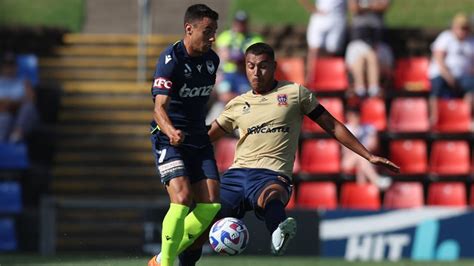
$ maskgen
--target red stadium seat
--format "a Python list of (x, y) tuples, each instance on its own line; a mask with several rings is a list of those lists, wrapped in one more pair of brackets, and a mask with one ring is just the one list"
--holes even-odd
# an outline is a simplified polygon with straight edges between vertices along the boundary
[(470, 156), (469, 145), (467, 141), (457, 140), (453, 141), (443, 140), (439, 140), (433, 142), (431, 150), (430, 159), (430, 172), (441, 175), (465, 175), (469, 174), (470, 166)]
[(450, 133), (470, 132), (471, 123), (471, 111), (469, 105), (462, 99), (439, 99), (437, 102), (437, 117), (438, 119), (433, 129), (439, 132)]
[(425, 132), (429, 130), (428, 105), (426, 98), (405, 98), (401, 97), (393, 100), (392, 105), (390, 110), (389, 125), (389, 131), (394, 132)]
[(473, 207), (474, 207), (474, 183), (472, 186), (471, 184), (470, 197), (470, 206)]
[(215, 145), (215, 153), (216, 161), (219, 172), (223, 172), (227, 170), (232, 164), (234, 159), (234, 154), (236, 145), (238, 140), (234, 138), (221, 138)]
[(337, 196), (336, 187), (333, 182), (303, 182), (299, 184), (298, 189), (297, 206), (303, 208), (311, 208), (315, 209), (319, 208), (326, 209), (335, 209), (337, 206)]
[(295, 197), (296, 199), (295, 192), (294, 190), (293, 193), (292, 193), (288, 202), (285, 208), (286, 209), (288, 210), (293, 209), (296, 207), (296, 202)]
[(302, 145), (301, 162), (301, 172), (312, 174), (335, 174), (340, 172), (340, 146), (336, 140), (330, 139), (313, 139), (304, 141)]
[(422, 174), (428, 172), (427, 153), (427, 148), (425, 140), (395, 140), (390, 142), (390, 160), (399, 166), (400, 166), (402, 174)]
[(384, 208), (391, 208), (395, 209), (404, 208), (410, 208), (419, 207), (423, 206), (424, 202), (423, 197), (423, 188), (421, 183), (415, 182), (396, 182), (385, 192), (384, 201)]
[(403, 58), (396, 60), (396, 64), (395, 68), (394, 77), (395, 89), (405, 89), (411, 91), (429, 91), (431, 86), (427, 73), (428, 73), (429, 60), (425, 57), (414, 57), (410, 58)]
[(376, 97), (372, 97), (365, 100), (361, 103), (361, 108), (360, 112), (361, 118), (361, 123), (366, 124), (370, 124), (374, 126), (378, 131), (382, 131), (386, 129), (387, 122), (386, 115), (386, 109), (384, 100), (380, 98)]
[[(344, 123), (344, 108), (342, 100), (339, 98), (321, 98), (319, 100), (322, 105), (338, 120), (343, 123)], [(305, 133), (320, 133), (325, 131), (322, 128), (309, 118), (306, 115), (303, 120), (302, 131)]]
[(300, 172), (301, 166), (300, 160), (299, 157), (300, 157), (298, 152), (297, 150), (295, 157), (295, 159), (293, 169), (293, 174), (296, 174)]
[(450, 182), (448, 183), (434, 183), (430, 184), (428, 191), (428, 196), (427, 205), (448, 206), (465, 206), (467, 202), (466, 201), (466, 192), (464, 183), (460, 182)]
[(277, 67), (276, 71), (275, 76), (277, 80), (285, 80), (294, 82), (300, 84), (304, 84), (305, 80), (305, 71), (304, 67), (305, 67), (304, 59), (299, 57), (291, 57), (289, 58), (279, 58), (277, 61)]
[(341, 190), (341, 208), (351, 209), (374, 210), (378, 210), (380, 207), (379, 189), (374, 185), (369, 183), (363, 184), (352, 183), (343, 183)]
[(309, 84), (305, 84), (309, 87), (307, 88), (317, 91), (342, 91), (346, 90), (349, 86), (345, 63), (342, 57), (324, 57), (322, 58), (318, 58), (315, 65), (315, 72), (313, 73), (312, 80)]

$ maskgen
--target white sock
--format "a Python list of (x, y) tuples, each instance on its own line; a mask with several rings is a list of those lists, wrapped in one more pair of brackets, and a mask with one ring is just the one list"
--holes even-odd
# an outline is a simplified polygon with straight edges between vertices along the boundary
[(369, 86), (368, 93), (369, 95), (373, 97), (374, 96), (378, 95), (380, 91), (380, 87), (376, 86), (371, 86), (370, 88)]
[(360, 97), (361, 97), (365, 96), (366, 90), (364, 87), (355, 87), (354, 90), (355, 94)]

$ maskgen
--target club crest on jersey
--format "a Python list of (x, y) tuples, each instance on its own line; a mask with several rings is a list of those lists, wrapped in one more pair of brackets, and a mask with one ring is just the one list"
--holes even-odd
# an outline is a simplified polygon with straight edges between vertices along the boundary
[(213, 75), (215, 71), (215, 67), (212, 60), (207, 60), (206, 62), (206, 66), (209, 73), (210, 74), (212, 75), (212, 73)]
[(277, 97), (278, 102), (278, 106), (287, 106), (288, 104), (287, 99), (288, 101), (287, 96), (287, 94), (278, 94)]
[(191, 67), (187, 64), (185, 64), (184, 73), (185, 78), (189, 78), (188, 79), (192, 77), (192, 71)]
[(199, 73), (201, 73), (201, 71), (202, 65), (196, 65), (197, 70), (198, 68)]

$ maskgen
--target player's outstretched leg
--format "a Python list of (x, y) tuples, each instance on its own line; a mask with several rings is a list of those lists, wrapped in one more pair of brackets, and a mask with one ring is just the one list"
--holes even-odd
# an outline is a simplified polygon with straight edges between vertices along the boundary
[(184, 226), (184, 231), (183, 238), (180, 243), (178, 249), (178, 254), (182, 252), (194, 242), (208, 227), (221, 207), (221, 203), (197, 203), (193, 211), (188, 214), (185, 219)]
[[(189, 213), (186, 217), (184, 221), (184, 232), (180, 243), (176, 252), (178, 255), (194, 242), (195, 239), (197, 238), (206, 230), (220, 208), (222, 204), (218, 203), (197, 203), (193, 211)], [(200, 249), (194, 253), (190, 252), (186, 253), (189, 255), (180, 256), (180, 262), (184, 259), (193, 260), (198, 261), (201, 253), (201, 249)], [(161, 266), (161, 253), (149, 260), (148, 266)]]
[(287, 247), (290, 240), (295, 236), (297, 227), (295, 218), (289, 217), (284, 220), (284, 221), (280, 223), (275, 231), (273, 231), (272, 235), (271, 250), (274, 255), (283, 255)]
[[(266, 201), (264, 208), (264, 216), (265, 224), (268, 230), (272, 235), (271, 243), (270, 247), (273, 254), (278, 256), (283, 255), (290, 240), (295, 236), (296, 232), (296, 221), (294, 218), (286, 216), (285, 207), (281, 195), (287, 192), (283, 192), (280, 190), (280, 186), (273, 186), (266, 191), (271, 191), (275, 192), (272, 198)], [(271, 196), (271, 193), (267, 194)]]
[[(189, 207), (183, 205), (171, 203), (168, 211), (163, 221), (162, 232), (162, 241), (161, 260), (161, 266), (166, 266), (173, 265), (174, 260), (177, 254), (178, 248), (181, 241), (183, 237), (184, 229), (184, 221), (189, 211)], [(155, 262), (155, 256), (150, 262)], [(160, 264), (156, 263), (154, 266)]]

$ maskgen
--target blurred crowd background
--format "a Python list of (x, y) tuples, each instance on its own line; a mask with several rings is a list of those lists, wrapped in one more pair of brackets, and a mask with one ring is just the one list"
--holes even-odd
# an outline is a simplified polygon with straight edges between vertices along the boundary
[[(210, 0), (202, 1), (220, 13), (219, 28), (215, 48), (221, 59), (219, 77), (209, 104), (208, 122), (212, 121), (231, 98), (250, 89), (245, 77), (243, 52), (252, 43), (265, 41), (277, 51), (277, 78), (297, 82), (314, 91), (322, 103), (336, 118), (345, 123), (367, 148), (401, 165), (401, 174), (382, 172), (361, 158), (341, 147), (310, 120), (305, 120), (294, 171), (296, 188), (288, 208), (377, 210), (381, 208), (409, 208), (427, 205), (458, 206), (474, 206), (473, 106), (474, 78), (474, 4), (472, 0), (338, 0), (324, 1), (298, 0), (290, 1)], [(156, 173), (149, 138), (148, 124), (152, 117), (151, 83), (156, 59), (164, 47), (180, 39), (183, 32), (182, 14), (187, 6), (199, 1), (145, 0), (1, 0), (0, 8), (0, 251), (37, 251), (43, 247), (40, 238), (43, 233), (41, 209), (52, 202), (86, 203), (131, 202), (160, 202), (168, 199)], [(114, 208), (109, 211), (64, 207), (55, 213), (57, 233), (53, 236), (57, 250), (134, 249), (147, 241), (142, 219), (149, 214), (139, 209)], [(232, 162), (236, 137), (230, 136), (215, 145), (219, 171), (225, 171)], [(110, 226), (107, 235), (120, 234), (122, 241), (103, 236), (103, 225), (116, 220), (128, 228)]]

